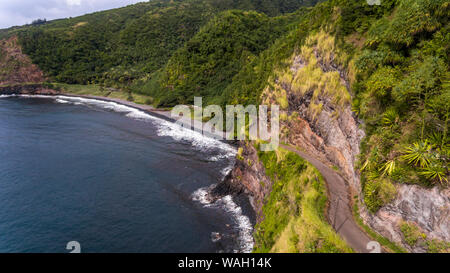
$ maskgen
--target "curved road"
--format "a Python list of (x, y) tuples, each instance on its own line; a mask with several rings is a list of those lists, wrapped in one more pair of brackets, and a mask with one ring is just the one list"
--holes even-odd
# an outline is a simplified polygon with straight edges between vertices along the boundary
[(362, 253), (368, 253), (371, 251), (367, 249), (368, 242), (375, 241), (369, 237), (366, 233), (362, 231), (358, 225), (354, 220), (352, 212), (349, 187), (343, 178), (332, 169), (318, 160), (311, 156), (292, 147), (284, 145), (279, 145), (283, 148), (297, 154), (309, 162), (319, 170), (326, 182), (329, 196), (328, 221), (340, 236), (356, 251)]

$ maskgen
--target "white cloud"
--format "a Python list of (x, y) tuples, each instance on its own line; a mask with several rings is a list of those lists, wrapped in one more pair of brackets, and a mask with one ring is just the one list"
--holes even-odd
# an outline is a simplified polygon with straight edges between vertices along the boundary
[(67, 4), (70, 6), (76, 6), (74, 5), (80, 6), (81, 4), (81, 0), (66, 0)]
[(50, 20), (69, 17), (73, 17), (102, 10), (110, 9), (145, 1), (147, 0), (0, 0), (0, 28), (5, 28), (29, 23), (38, 18)]

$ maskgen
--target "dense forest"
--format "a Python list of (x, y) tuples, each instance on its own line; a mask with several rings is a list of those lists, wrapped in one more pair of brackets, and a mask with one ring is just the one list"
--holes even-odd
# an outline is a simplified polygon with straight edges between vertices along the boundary
[(156, 71), (164, 66), (174, 52), (192, 38), (200, 28), (222, 11), (231, 9), (252, 10), (263, 12), (271, 16), (294, 11), (303, 5), (311, 5), (318, 1), (287, 0), (273, 1), (194, 0), (176, 1), (159, 0), (139, 3), (122, 8), (95, 13), (79, 17), (59, 20), (9, 30), (0, 32), (0, 37), (18, 33), (24, 50), (50, 77), (59, 82), (83, 84), (96, 83), (101, 83), (107, 86), (119, 86), (123, 88), (136, 79), (144, 77), (148, 74)]

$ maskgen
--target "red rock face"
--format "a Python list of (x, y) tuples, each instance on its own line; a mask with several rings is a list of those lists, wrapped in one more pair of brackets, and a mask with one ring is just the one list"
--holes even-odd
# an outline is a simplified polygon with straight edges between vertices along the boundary
[(45, 81), (44, 73), (37, 66), (33, 64), (30, 58), (22, 52), (22, 49), (18, 41), (17, 35), (0, 41), (0, 85), (11, 85), (27, 83), (41, 83)]
[(265, 198), (271, 193), (273, 183), (265, 173), (265, 168), (258, 158), (257, 151), (250, 142), (241, 142), (239, 146), (243, 149), (242, 156), (242, 160), (237, 160), (233, 170), (225, 179), (222, 183), (221, 183), (213, 190), (213, 194), (217, 195), (238, 194), (242, 193), (247, 195), (257, 217), (257, 222), (263, 221), (263, 215), (262, 210)]

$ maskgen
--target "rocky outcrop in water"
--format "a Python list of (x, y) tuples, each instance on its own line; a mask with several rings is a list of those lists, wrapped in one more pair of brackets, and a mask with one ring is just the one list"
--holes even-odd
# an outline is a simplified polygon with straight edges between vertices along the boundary
[(224, 181), (220, 183), (213, 189), (211, 191), (211, 196), (222, 196), (230, 194), (238, 195), (239, 194), (246, 194), (249, 198), (249, 200), (256, 214), (257, 222), (261, 221), (263, 217), (262, 210), (264, 199), (270, 194), (272, 187), (272, 181), (266, 176), (264, 167), (258, 158), (257, 151), (250, 142), (241, 142), (240, 147), (242, 152), (235, 164), (233, 169), (224, 180)]

